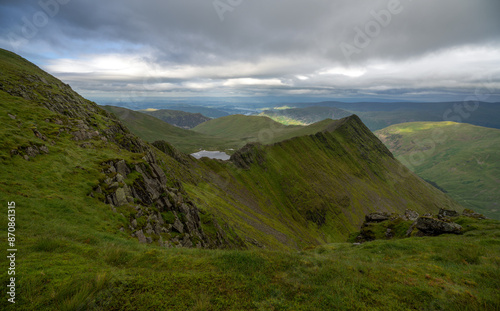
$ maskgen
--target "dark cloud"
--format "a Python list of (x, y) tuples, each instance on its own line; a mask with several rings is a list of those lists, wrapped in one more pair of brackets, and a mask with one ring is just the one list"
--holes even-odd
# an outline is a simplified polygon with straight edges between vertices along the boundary
[[(114, 75), (106, 74), (91, 66), (99, 55), (134, 55), (143, 65), (138, 65), (134, 76), (122, 78), (135, 85), (152, 75), (163, 84), (174, 79), (179, 88), (185, 88), (189, 81), (217, 84), (224, 88), (224, 79), (245, 78), (263, 79), (265, 84), (271, 79), (281, 79), (284, 88), (296, 89), (322, 87), (370, 87), (370, 83), (395, 88), (403, 75), (386, 78), (391, 74), (377, 69), (389, 61), (394, 66), (420, 62), (434, 55), (441, 55), (440, 60), (446, 62), (446, 51), (490, 49), (481, 55), (488, 55), (500, 47), (500, 2), (496, 0), (471, 1), (461, 0), (421, 0), (327, 1), (278, 0), (274, 1), (181, 0), (159, 1), (113, 0), (102, 1), (58, 0), (24, 1), (0, 1), (0, 46), (31, 56), (55, 71), (71, 73), (71, 68), (92, 67), (94, 75), (76, 70), (70, 79), (81, 86), (90, 84), (81, 82), (90, 76), (101, 81), (109, 81), (104, 90), (111, 92)], [(418, 83), (430, 79), (423, 71), (417, 74), (409, 73), (409, 79), (399, 87), (418, 88)], [(473, 83), (462, 77), (468, 73), (464, 71), (451, 76), (451, 80), (460, 78), (457, 84), (473, 87)], [(497, 53), (480, 65), (487, 67), (500, 66)], [(497, 83), (499, 71), (488, 68), (491, 83)], [(448, 87), (444, 77), (432, 81), (436, 87)], [(64, 72), (60, 59), (76, 61)], [(26, 36), (27, 22), (35, 25), (35, 34)], [(341, 75), (325, 75), (317, 74), (329, 68)], [(453, 59), (446, 68), (460, 65), (460, 59)], [(355, 80), (356, 70), (365, 70), (366, 74)], [(45, 23), (39, 12), (45, 12), (48, 17)], [(216, 6), (222, 4), (221, 8), (230, 10), (217, 12)], [(227, 3), (237, 4), (227, 8)]]

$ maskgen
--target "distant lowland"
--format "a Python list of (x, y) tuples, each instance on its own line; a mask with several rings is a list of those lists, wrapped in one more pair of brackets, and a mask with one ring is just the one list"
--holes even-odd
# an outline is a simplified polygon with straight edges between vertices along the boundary
[[(374, 132), (363, 122), (360, 103), (356, 111), (345, 106), (320, 108), (315, 105), (300, 112), (278, 107), (283, 113), (256, 115), (231, 114), (217, 117), (166, 111), (153, 115), (120, 107), (100, 106), (76, 93), (71, 87), (16, 54), (0, 48), (0, 192), (10, 224), (0, 228), (5, 241), (18, 248), (15, 279), (2, 280), (6, 288), (15, 282), (16, 310), (260, 310), (358, 310), (377, 309), (498, 310), (500, 223), (498, 219), (498, 129), (453, 122), (424, 122), (399, 124)], [(481, 103), (474, 114), (492, 113), (495, 106)], [(4, 290), (0, 295), (3, 310), (11, 291)], [(11, 268), (13, 261), (4, 256), (0, 263)], [(15, 239), (9, 233), (15, 227)], [(326, 119), (312, 116), (326, 114)]]

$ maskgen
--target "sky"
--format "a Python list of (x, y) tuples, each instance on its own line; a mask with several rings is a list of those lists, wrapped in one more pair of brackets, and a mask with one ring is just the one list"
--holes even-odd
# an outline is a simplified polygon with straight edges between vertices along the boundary
[(322, 0), (108, 0), (44, 0), (36, 1), (0, 0), (0, 47), (17, 53), (59, 78), (85, 97), (98, 101), (130, 101), (136, 98), (264, 98), (311, 99), (431, 101), (461, 100), (473, 96), (485, 101), (500, 101), (500, 0), (418, 0), (354, 0), (350, 1)]

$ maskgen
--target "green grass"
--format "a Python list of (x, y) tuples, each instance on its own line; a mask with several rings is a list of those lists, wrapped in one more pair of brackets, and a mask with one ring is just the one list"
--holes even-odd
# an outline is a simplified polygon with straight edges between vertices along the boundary
[(218, 150), (223, 151), (231, 148), (235, 148), (237, 144), (230, 140), (218, 138), (198, 133), (193, 131), (180, 128), (167, 123), (155, 117), (142, 112), (135, 111), (124, 108), (111, 106), (103, 106), (103, 108), (117, 116), (130, 130), (130, 131), (146, 141), (151, 142), (159, 140), (165, 140), (181, 151), (188, 154), (196, 152), (203, 149), (208, 150)]
[(191, 113), (182, 111), (165, 109), (148, 109), (139, 111), (153, 116), (161, 120), (170, 124), (175, 125), (182, 128), (192, 128), (199, 124), (204, 122), (210, 120), (210, 118), (206, 117), (199, 113)]
[[(451, 235), (370, 242), (355, 246), (349, 243), (336, 243), (298, 252), (280, 252), (265, 250), (236, 251), (231, 250), (166, 249), (134, 244), (121, 239), (106, 240), (104, 235), (97, 241), (79, 240), (77, 236), (24, 239), (22, 255), (17, 263), (19, 269), (17, 310), (73, 310), (77, 309), (134, 310), (168, 309), (175, 310), (413, 310), (425, 309), (450, 310), (494, 310), (500, 308), (500, 299), (497, 291), (500, 284), (500, 225), (499, 221), (463, 219), (471, 228), (462, 236)], [(56, 247), (39, 248), (40, 243), (47, 244), (49, 238)], [(6, 297), (2, 292), (2, 304), (8, 309), (13, 309), (3, 303)]]
[(500, 154), (498, 150), (500, 143), (500, 130), (450, 122), (415, 122), (395, 125), (376, 132), (378, 137), (388, 146), (398, 159), (420, 176), (435, 183), (466, 208), (470, 208), (489, 217), (500, 219), (500, 192), (498, 191), (500, 171)]
[[(304, 136), (257, 148), (254, 163), (246, 170), (229, 163), (212, 160), (176, 159), (156, 151), (159, 164), (168, 176), (167, 186), (178, 187), (180, 180), (188, 198), (202, 210), (202, 225), (207, 235), (216, 235), (217, 231), (211, 220), (215, 218), (224, 230), (229, 241), (243, 239), (249, 250), (167, 249), (138, 243), (129, 230), (131, 206), (116, 207), (117, 213), (100, 199), (89, 195), (104, 177), (105, 162), (123, 159), (129, 164), (144, 162), (144, 153), (130, 152), (120, 144), (95, 138), (85, 141), (74, 141), (71, 133), (77, 129), (77, 120), (68, 115), (82, 115), (98, 131), (112, 130), (127, 143), (127, 132), (114, 127), (116, 121), (92, 103), (75, 96), (60, 102), (65, 116), (44, 108), (44, 102), (58, 102), (47, 89), (53, 86), (35, 78), (44, 77), (37, 68), (0, 49), (0, 70), (4, 73), (2, 87), (27, 88), (26, 98), (10, 95), (0, 89), (0, 195), (4, 203), (16, 201), (16, 305), (8, 304), (6, 290), (0, 292), (0, 310), (323, 310), (334, 309), (494, 309), (499, 307), (497, 291), (499, 284), (499, 222), (463, 219), (464, 235), (373, 242), (357, 246), (345, 242), (314, 247), (320, 244), (343, 241), (355, 231), (365, 211), (382, 208), (399, 211), (406, 207), (427, 211), (449, 206), (459, 208), (444, 195), (410, 174), (389, 156), (384, 148), (356, 118), (334, 122), (330, 120), (298, 131), (325, 129), (329, 131), (312, 136)], [(27, 160), (11, 151), (22, 153), (24, 147), (45, 145), (50, 151)], [(56, 85), (54, 92), (68, 96), (72, 93), (61, 82), (49, 77)], [(7, 250), (7, 222), (0, 226), (0, 242)], [(4, 255), (0, 260), (0, 267), (9, 267), (8, 259)], [(9, 282), (5, 273), (0, 282), (6, 289)], [(132, 173), (124, 182), (131, 183), (139, 175)], [(33, 128), (48, 139), (36, 138)], [(0, 214), (5, 221), (7, 209), (5, 205)], [(172, 222), (172, 216), (165, 212), (165, 219)], [(13, 70), (20, 66), (21, 75)]]

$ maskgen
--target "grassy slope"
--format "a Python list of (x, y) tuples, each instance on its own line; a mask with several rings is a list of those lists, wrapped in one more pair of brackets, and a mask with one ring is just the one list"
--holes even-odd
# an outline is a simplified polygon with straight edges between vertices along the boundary
[(199, 151), (200, 149), (213, 150), (223, 150), (234, 147), (236, 144), (230, 141), (202, 134), (189, 130), (176, 127), (148, 114), (119, 107), (109, 106), (103, 106), (104, 109), (114, 114), (135, 134), (147, 141), (152, 142), (158, 140), (165, 140), (181, 151), (188, 154)]
[(329, 118), (333, 119), (337, 119), (345, 117), (354, 113), (357, 114), (370, 130), (375, 131), (384, 128), (393, 124), (416, 121), (438, 121), (442, 120), (442, 114), (428, 111), (412, 110), (378, 111), (349, 111), (333, 107), (328, 107), (314, 106), (312, 107), (281, 109), (276, 109), (264, 111), (261, 115), (269, 117), (278, 122), (285, 124), (294, 124), (305, 125), (324, 120)]
[[(16, 245), (19, 250), (16, 263), (17, 305), (7, 305), (5, 290), (0, 295), (0, 309), (33, 310), (118, 309), (133, 310), (142, 309), (201, 310), (278, 309), (305, 310), (330, 308), (334, 305), (347, 309), (394, 306), (421, 306), (455, 308), (464, 306), (498, 308), (498, 300), (494, 290), (498, 285), (498, 251), (493, 246), (498, 245), (498, 222), (471, 223), (469, 229), (479, 228), (466, 236), (396, 241), (382, 241), (353, 248), (348, 244), (337, 244), (299, 253), (260, 250), (238, 251), (219, 251), (159, 248), (154, 245), (142, 245), (119, 228), (128, 226), (128, 219), (87, 194), (104, 177), (100, 163), (117, 158), (137, 163), (143, 155), (126, 151), (115, 144), (94, 139), (84, 148), (66, 132), (59, 131), (78, 121), (50, 111), (39, 104), (45, 100), (41, 94), (35, 101), (12, 96), (0, 90), (0, 164), (0, 193), (3, 201), (16, 201)], [(250, 188), (246, 190), (247, 172), (216, 161), (195, 161), (189, 170), (171, 158), (157, 153), (171, 179), (182, 177), (190, 194), (201, 194), (192, 200), (205, 200), (202, 207), (213, 213), (220, 213), (216, 208), (226, 209), (229, 216), (235, 217), (232, 212), (253, 196), (242, 197), (245, 193), (258, 192), (264, 179), (253, 179)], [(12, 149), (41, 144), (48, 145), (49, 154), (41, 154), (27, 161), (19, 156), (11, 156)], [(269, 147), (269, 167), (276, 173), (280, 166), (278, 148), (290, 148), (301, 152), (301, 140)], [(295, 234), (309, 244), (307, 239), (320, 238), (314, 230), (297, 228)], [(243, 222), (246, 228), (237, 228), (251, 239), (258, 239), (267, 234), (247, 228), (253, 224)], [(17, 60), (1, 51), (3, 61), (7, 57), (8, 65), (0, 62), (2, 74)], [(0, 229), (0, 242), (7, 248), (7, 233), (5, 223)], [(107, 116), (94, 114), (97, 126), (106, 127)], [(26, 64), (24, 77), (41, 73)], [(248, 172), (254, 176), (267, 177), (258, 166)], [(49, 138), (45, 141), (34, 136), (33, 127)], [(285, 228), (290, 219), (285, 218), (274, 222)], [(39, 82), (28, 83), (24, 80), (21, 85), (27, 90)], [(346, 132), (338, 140), (345, 140), (356, 133)], [(64, 120), (64, 126), (51, 122), (54, 118)], [(1, 266), (8, 267), (5, 255), (0, 261)], [(1, 283), (6, 289), (7, 279), (2, 277)], [(409, 289), (405, 281), (416, 285)], [(364, 152), (348, 145), (355, 152)], [(13, 121), (7, 113), (17, 116)], [(61, 92), (56, 85), (54, 91)]]
[(156, 110), (141, 110), (139, 111), (153, 116), (168, 123), (179, 127), (186, 128), (192, 128), (199, 124), (210, 120), (210, 118), (204, 116), (200, 113), (192, 113), (183, 111), (164, 109), (160, 109)]
[[(257, 158), (248, 170), (213, 161), (204, 161), (212, 165), (212, 170), (225, 177), (222, 187), (225, 193), (235, 193), (232, 198), (205, 188), (203, 183), (187, 190), (200, 200), (196, 202), (200, 207), (215, 210), (218, 215), (234, 227), (243, 236), (258, 236), (259, 241), (275, 248), (282, 244), (300, 248), (313, 244), (343, 240), (361, 225), (365, 213), (380, 210), (403, 212), (408, 207), (420, 212), (435, 211), (440, 207), (460, 209), (458, 205), (429, 184), (423, 182), (390, 156), (385, 148), (355, 116), (339, 121), (330, 121), (328, 131), (314, 135), (298, 137), (274, 144), (254, 147), (252, 151)], [(260, 232), (253, 233), (257, 227)]]
[(436, 183), (465, 207), (471, 208), (493, 218), (500, 219), (500, 179), (500, 153), (498, 149), (500, 145), (500, 130), (450, 122), (415, 122), (391, 126), (376, 133), (398, 158), (421, 177)]
[(299, 136), (312, 134), (324, 130), (333, 121), (329, 119), (306, 126), (296, 125), (284, 125), (267, 117), (259, 116), (230, 115), (230, 116), (214, 119), (203, 123), (192, 129), (197, 132), (218, 137), (225, 139), (237, 140), (239, 148), (243, 147), (246, 143), (257, 142), (264, 144), (270, 144), (294, 137)]

